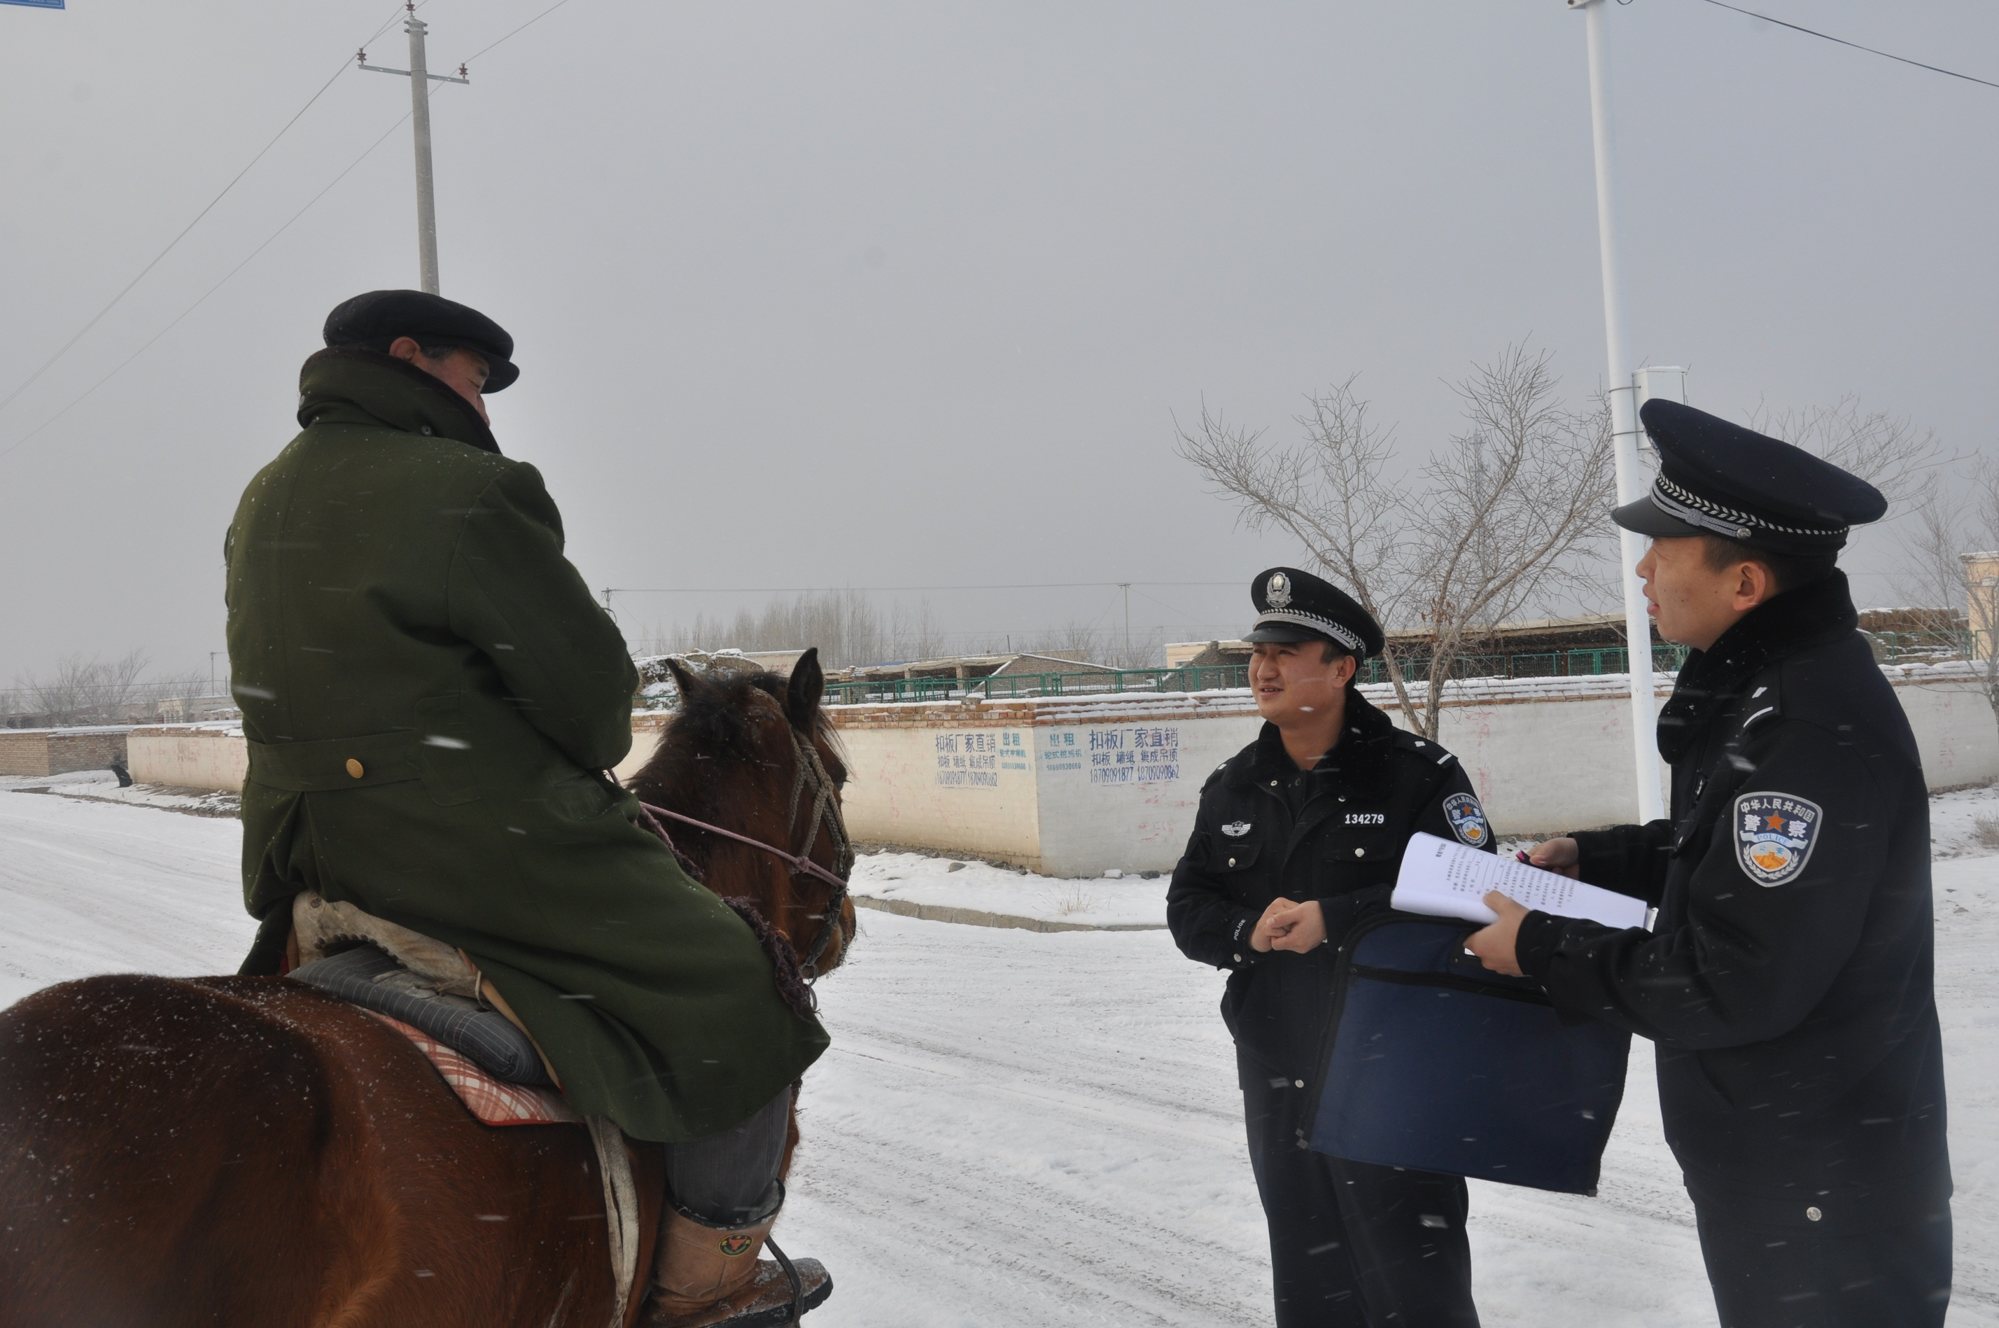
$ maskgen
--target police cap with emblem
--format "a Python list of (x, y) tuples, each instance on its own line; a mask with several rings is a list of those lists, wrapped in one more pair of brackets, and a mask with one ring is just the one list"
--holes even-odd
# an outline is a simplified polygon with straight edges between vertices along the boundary
[(410, 336), (428, 351), (443, 347), (462, 348), (475, 352), (487, 361), (489, 373), (481, 393), (490, 394), (513, 384), (520, 370), (511, 362), (514, 340), (497, 322), (470, 307), (427, 292), (412, 290), (383, 290), (364, 293), (341, 303), (329, 314), (322, 333), (328, 348), (358, 347), (385, 352), (397, 337)]
[(1850, 527), (1879, 520), (1888, 505), (1882, 494), (1864, 480), (1800, 448), (1673, 401), (1656, 399), (1645, 402), (1639, 414), (1660, 455), (1660, 471), (1648, 495), (1614, 510), (1613, 519), (1624, 528), (1656, 538), (1712, 534), (1772, 553), (1799, 556), (1834, 553), (1845, 544)]
[(1253, 629), (1241, 638), (1247, 642), (1293, 643), (1318, 640), (1334, 643), (1363, 660), (1379, 653), (1385, 644), (1382, 629), (1365, 609), (1349, 595), (1317, 576), (1293, 568), (1276, 567), (1259, 574), (1252, 582), (1251, 595), (1259, 616)]

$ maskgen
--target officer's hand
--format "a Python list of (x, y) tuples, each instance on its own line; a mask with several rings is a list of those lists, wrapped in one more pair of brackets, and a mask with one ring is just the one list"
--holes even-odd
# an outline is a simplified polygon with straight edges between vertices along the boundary
[(1279, 896), (1269, 904), (1255, 925), (1250, 936), (1250, 945), (1257, 953), (1267, 953), (1272, 949), (1276, 938), (1275, 926), (1277, 919), (1298, 907), (1297, 901)]
[(1319, 900), (1301, 902), (1270, 919), (1273, 949), (1296, 952), (1307, 952), (1324, 943), (1327, 938), (1323, 909)]
[(1579, 879), (1579, 846), (1573, 837), (1560, 837), (1544, 842), (1528, 851), (1528, 861), (1533, 866), (1560, 874), (1573, 879)]
[(1490, 891), (1484, 897), (1482, 901), (1499, 915), (1497, 921), (1471, 934), (1465, 944), (1488, 970), (1512, 976), (1522, 976), (1522, 971), (1517, 963), (1516, 948), (1518, 929), (1530, 910), (1499, 891)]

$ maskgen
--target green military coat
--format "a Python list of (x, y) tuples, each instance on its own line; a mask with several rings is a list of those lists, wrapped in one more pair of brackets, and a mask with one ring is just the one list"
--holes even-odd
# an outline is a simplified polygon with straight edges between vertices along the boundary
[(248, 484), (226, 540), (229, 659), (250, 753), (242, 804), (246, 905), (263, 923), (244, 972), (278, 971), (295, 893), (311, 889), (464, 949), (534, 1033), (579, 1111), (607, 1115), (634, 1137), (678, 1142), (726, 1129), (769, 1101), (826, 1047), (818, 1022), (794, 1015), (774, 991), (771, 965), (747, 926), (634, 821), (636, 801), (599, 774), (627, 754), (634, 670), (619, 632), (564, 555), (561, 521), (535, 467), (503, 457), (473, 407), (436, 379), (385, 354), (345, 349), (315, 353), (302, 369), (301, 434)]

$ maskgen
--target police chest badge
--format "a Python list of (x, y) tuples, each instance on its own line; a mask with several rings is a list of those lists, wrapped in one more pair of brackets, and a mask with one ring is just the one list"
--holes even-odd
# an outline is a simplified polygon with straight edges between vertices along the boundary
[(1443, 811), (1454, 834), (1464, 843), (1473, 847), (1483, 847), (1491, 836), (1483, 809), (1474, 796), (1468, 793), (1456, 793), (1443, 802)]
[(1764, 887), (1775, 887), (1801, 874), (1815, 845), (1822, 822), (1822, 809), (1811, 801), (1780, 793), (1756, 793), (1740, 795), (1734, 804), (1738, 858), (1744, 873)]
[(1221, 829), (1224, 835), (1233, 838), (1239, 838), (1247, 834), (1252, 827), (1251, 823), (1244, 821), (1239, 821), (1223, 825)]

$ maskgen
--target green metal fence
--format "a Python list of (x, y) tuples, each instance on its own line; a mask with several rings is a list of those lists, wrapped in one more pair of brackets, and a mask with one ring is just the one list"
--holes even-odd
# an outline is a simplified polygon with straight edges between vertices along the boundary
[(1171, 669), (1110, 670), (1090, 673), (1006, 673), (961, 682), (955, 678), (886, 679), (827, 682), (827, 702), (837, 704), (936, 701), (967, 698), (1001, 700), (1048, 696), (1113, 693), (1171, 693), (1247, 687), (1247, 665), (1187, 666)]
[[(1629, 651), (1621, 647), (1578, 648), (1551, 652), (1472, 654), (1457, 656), (1448, 676), (1459, 681), (1479, 678), (1514, 679), (1589, 676), (1626, 673), (1629, 669)], [(1677, 673), (1686, 656), (1685, 648), (1671, 643), (1653, 646), (1654, 672)], [(1413, 682), (1428, 678), (1431, 662), (1429, 656), (1403, 656), (1396, 661), (1403, 680)], [(1377, 658), (1364, 663), (1359, 680), (1364, 683), (1388, 682), (1391, 676), (1384, 660)]]
[[(834, 704), (900, 703), (972, 698), (994, 700), (1112, 693), (1164, 694), (1248, 687), (1248, 665), (1222, 665), (1075, 673), (1007, 673), (964, 681), (949, 677), (828, 682), (827, 701)], [(1623, 648), (1599, 648), (1535, 654), (1468, 655), (1459, 657), (1450, 675), (1455, 679), (1578, 676), (1625, 672), (1627, 655)], [(1676, 672), (1686, 652), (1678, 646), (1659, 646), (1654, 651), (1654, 669)], [(1398, 660), (1403, 679), (1414, 682), (1427, 676), (1430, 661), (1421, 657)], [(1386, 682), (1390, 676), (1383, 661), (1377, 658), (1364, 664), (1359, 680), (1364, 683)]]
[[(995, 700), (1116, 693), (1158, 694), (1247, 687), (1247, 664), (1073, 673), (1008, 673), (963, 681), (952, 677), (828, 682), (827, 702), (837, 704), (912, 702), (974, 698)], [(1551, 652), (1466, 654), (1456, 658), (1449, 676), (1455, 680), (1555, 678), (1627, 673), (1629, 652), (1622, 646), (1565, 649)], [(1886, 662), (1965, 656), (1964, 634), (1933, 633), (1875, 634)], [(1660, 644), (1653, 646), (1653, 669), (1669, 677), (1678, 672), (1688, 652), (1680, 645)], [(1403, 656), (1396, 663), (1405, 682), (1427, 679), (1431, 660), (1426, 656)], [(1385, 683), (1390, 677), (1386, 663), (1377, 657), (1363, 664), (1358, 680), (1363, 683)]]

